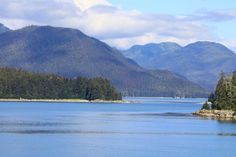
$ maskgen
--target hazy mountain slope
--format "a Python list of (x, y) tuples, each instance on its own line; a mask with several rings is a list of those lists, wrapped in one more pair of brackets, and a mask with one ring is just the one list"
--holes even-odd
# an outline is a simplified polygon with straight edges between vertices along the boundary
[(168, 77), (172, 77), (172, 83), (165, 78), (166, 77), (163, 73), (153, 75), (153, 74), (137, 65), (136, 63), (131, 60), (126, 58), (119, 52), (113, 49), (104, 43), (96, 39), (87, 36), (78, 30), (65, 28), (58, 28), (47, 26), (32, 26), (9, 32), (0, 35), (0, 66), (15, 67), (38, 72), (45, 72), (54, 73), (69, 77), (84, 76), (90, 77), (101, 76), (107, 78), (119, 89), (124, 93), (131, 95), (146, 96), (174, 96), (180, 93), (187, 96), (200, 96), (207, 93), (202, 88), (197, 85), (192, 83), (185, 79), (176, 78), (175, 74), (168, 74)]
[(11, 30), (5, 26), (4, 25), (0, 23), (0, 34), (6, 32)]
[[(184, 76), (188, 79), (201, 85), (211, 90), (213, 89), (219, 77), (219, 73), (222, 71), (229, 73), (236, 70), (236, 54), (223, 45), (217, 43), (209, 42), (195, 42), (197, 43), (190, 44), (184, 47), (180, 47), (180, 46), (175, 49), (170, 49), (170, 47), (174, 47), (176, 44), (173, 43), (165, 48), (160, 50), (160, 44), (152, 44), (151, 48), (150, 45), (138, 46), (138, 48), (134, 49), (135, 46), (128, 50), (122, 53), (129, 58), (134, 59), (137, 63), (146, 68), (151, 69), (164, 69), (176, 72)], [(151, 53), (154, 55), (149, 56), (144, 59), (142, 59), (144, 55), (148, 54)]]
[(163, 42), (165, 43), (155, 44), (153, 43), (145, 45), (136, 45), (130, 48), (129, 50), (121, 52), (125, 55), (125, 56), (132, 59), (142, 66), (150, 69), (154, 69), (152, 65), (156, 63), (156, 59), (167, 54), (168, 53), (173, 53), (177, 50), (181, 49), (182, 47), (179, 45), (175, 43), (167, 42)]

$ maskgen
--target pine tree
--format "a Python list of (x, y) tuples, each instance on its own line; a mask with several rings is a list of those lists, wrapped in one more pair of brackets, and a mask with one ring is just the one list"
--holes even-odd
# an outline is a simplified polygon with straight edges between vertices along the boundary
[(236, 72), (234, 72), (232, 78), (232, 102), (233, 110), (236, 111)]
[(236, 110), (236, 73), (234, 72), (232, 76), (233, 77), (225, 77), (224, 73), (221, 73), (221, 77), (218, 83), (214, 94), (211, 94), (208, 99), (208, 101), (212, 103), (211, 108), (213, 109), (224, 110), (222, 109), (229, 110)]
[(216, 99), (215, 104), (216, 102), (217, 108), (217, 109), (222, 110), (220, 109), (224, 109), (227, 104), (226, 105), (227, 99), (226, 87), (227, 88), (226, 82), (225, 75), (222, 71), (220, 79), (217, 85), (215, 93)]
[(205, 102), (203, 105), (202, 109), (209, 110), (210, 110), (210, 106), (209, 106), (208, 102)]
[(213, 93), (211, 93), (208, 98), (208, 102), (214, 103), (215, 101), (215, 94)]

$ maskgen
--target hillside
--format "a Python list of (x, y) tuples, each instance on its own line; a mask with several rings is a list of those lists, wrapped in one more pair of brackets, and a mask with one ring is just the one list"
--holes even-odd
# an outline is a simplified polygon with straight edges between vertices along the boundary
[(175, 72), (184, 76), (191, 81), (197, 83), (210, 90), (213, 90), (219, 78), (220, 72), (223, 71), (227, 73), (230, 73), (236, 69), (236, 54), (232, 51), (223, 45), (217, 43), (209, 42), (195, 42), (197, 43), (190, 44), (184, 47), (182, 47), (175, 43), (148, 44), (143, 46), (134, 46), (128, 50), (122, 52), (125, 56), (132, 59), (142, 66), (149, 69), (164, 69), (169, 70)]
[[(92, 77), (102, 76), (108, 79), (125, 95), (146, 96), (175, 96), (179, 95), (192, 96), (205, 96), (206, 94), (205, 90), (193, 83), (192, 83), (184, 78), (178, 77), (174, 74), (170, 73), (166, 76), (165, 73), (161, 73), (153, 74), (147, 70), (143, 69), (131, 60), (124, 57), (121, 53), (114, 49), (113, 49), (106, 44), (94, 38), (87, 36), (78, 30), (66, 28), (59, 28), (48, 26), (30, 26), (17, 30), (8, 32), (0, 35), (0, 66), (5, 67), (14, 67), (36, 72), (53, 73), (72, 78), (77, 76)], [(168, 81), (167, 77), (171, 79), (172, 82)]]
[(0, 34), (3, 33), (8, 32), (6, 31), (10, 31), (10, 29), (5, 26), (4, 25), (0, 23)]

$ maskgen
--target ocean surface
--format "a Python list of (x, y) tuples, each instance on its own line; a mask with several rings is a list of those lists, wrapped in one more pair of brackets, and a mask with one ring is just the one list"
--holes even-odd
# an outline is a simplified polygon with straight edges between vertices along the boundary
[(206, 99), (183, 99), (161, 98), (125, 98), (129, 100), (134, 100), (139, 103), (121, 104), (103, 103), (65, 103), (11, 102), (0, 102), (0, 157), (211, 157), (236, 157), (236, 123), (231, 121), (226, 122), (202, 118), (194, 116), (191, 113), (201, 108), (201, 104)]

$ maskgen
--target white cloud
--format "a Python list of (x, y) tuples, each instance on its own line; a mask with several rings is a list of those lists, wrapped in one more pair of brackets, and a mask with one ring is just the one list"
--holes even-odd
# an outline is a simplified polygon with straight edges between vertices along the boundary
[(217, 10), (211, 11), (204, 9), (202, 9), (197, 11), (189, 18), (192, 18), (194, 20), (204, 20), (216, 22), (220, 22), (229, 21), (235, 19), (236, 19), (236, 11), (234, 10)]
[(0, 16), (0, 23), (2, 23), (8, 27), (12, 29), (16, 29), (24, 27), (30, 25), (42, 25), (42, 23), (37, 23), (39, 22), (29, 20), (13, 18), (9, 19), (10, 18), (1, 18)]
[(92, 10), (88, 10), (81, 21), (81, 29), (86, 32), (89, 32), (91, 35), (103, 40), (111, 45), (116, 46), (120, 48), (126, 48), (131, 46), (135, 44), (145, 44), (149, 42), (154, 42), (171, 41), (186, 44), (186, 42), (200, 40), (209, 40), (215, 38), (214, 34), (210, 30), (207, 26), (203, 24), (198, 22), (182, 20), (177, 17), (169, 15), (155, 15), (143, 14), (137, 11), (128, 11), (117, 9), (111, 9), (107, 12), (98, 11), (93, 8)]
[(74, 0), (75, 4), (82, 10), (80, 11), (84, 11), (94, 6), (101, 5), (112, 5), (105, 0)]
[[(0, 0), (0, 3), (5, 5), (0, 5), (0, 23), (3, 23), (12, 28), (19, 28), (28, 25), (34, 24), (59, 26), (76, 28), (81, 30), (87, 34), (98, 38), (114, 46), (121, 48), (126, 48), (131, 46), (134, 44), (145, 44), (151, 42), (173, 41), (183, 44), (198, 40), (212, 40), (218, 39), (214, 34), (213, 29), (203, 23), (199, 18), (206, 20), (209, 16), (212, 20), (219, 21), (221, 19), (228, 20), (234, 17), (234, 11), (228, 12), (219, 11), (214, 13), (208, 12), (194, 15), (182, 16), (178, 16), (155, 14), (147, 14), (134, 10), (124, 10), (111, 5), (108, 1), (104, 0), (24, 0)], [(219, 15), (222, 15), (217, 19), (215, 18)]]
[(220, 42), (226, 45), (232, 49), (230, 50), (233, 50), (236, 54), (236, 38), (235, 40), (231, 39), (232, 40), (225, 40), (227, 39), (223, 40)]

